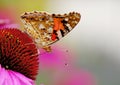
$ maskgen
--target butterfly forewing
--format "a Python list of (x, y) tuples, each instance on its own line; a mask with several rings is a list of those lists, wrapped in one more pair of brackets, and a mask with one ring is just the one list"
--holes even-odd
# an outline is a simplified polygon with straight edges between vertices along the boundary
[(80, 20), (81, 17), (79, 13), (75, 12), (71, 12), (68, 14), (61, 15), (59, 14), (49, 14), (45, 12), (38, 12), (34, 11), (36, 12), (25, 13), (21, 16), (22, 22), (23, 22), (25, 26), (24, 31), (31, 36), (37, 45), (44, 48), (44, 47), (48, 46), (53, 43), (57, 41), (63, 37), (68, 33), (77, 25)]

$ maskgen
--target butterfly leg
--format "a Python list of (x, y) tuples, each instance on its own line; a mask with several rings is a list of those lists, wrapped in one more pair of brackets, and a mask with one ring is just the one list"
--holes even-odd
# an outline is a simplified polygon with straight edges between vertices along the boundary
[(51, 46), (44, 46), (43, 49), (48, 52), (51, 52), (52, 51)]

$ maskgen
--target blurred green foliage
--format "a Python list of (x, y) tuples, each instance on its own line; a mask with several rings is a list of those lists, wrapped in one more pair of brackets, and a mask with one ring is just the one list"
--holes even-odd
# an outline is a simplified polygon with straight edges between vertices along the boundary
[(47, 9), (47, 4), (46, 4), (48, 0), (0, 0), (0, 9), (5, 7), (6, 8), (11, 8), (15, 9), (18, 14), (28, 11), (35, 11), (33, 10), (43, 11)]
[(0, 3), (0, 7), (3, 6), (9, 6), (7, 7), (11, 6), (22, 10), (36, 10), (34, 9), (38, 10), (42, 10), (46, 9), (47, 6), (46, 5), (47, 0), (1, 0)]

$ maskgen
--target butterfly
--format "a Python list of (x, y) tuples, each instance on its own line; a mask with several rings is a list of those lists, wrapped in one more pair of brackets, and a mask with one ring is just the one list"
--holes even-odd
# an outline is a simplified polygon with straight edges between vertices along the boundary
[(51, 49), (50, 45), (55, 42), (59, 40), (71, 31), (79, 22), (81, 18), (81, 17), (80, 13), (75, 12), (71, 12), (67, 14), (50, 14), (46, 12), (39, 12), (35, 11), (33, 12), (25, 12), (22, 16), (21, 14), (21, 19), (25, 27), (23, 30), (25, 32), (30, 36), (32, 37), (34, 41), (37, 45), (37, 46), (42, 48), (49, 52), (51, 51)]

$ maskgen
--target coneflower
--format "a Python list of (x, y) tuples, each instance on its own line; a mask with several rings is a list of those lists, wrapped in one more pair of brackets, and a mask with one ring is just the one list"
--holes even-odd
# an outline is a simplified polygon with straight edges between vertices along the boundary
[(38, 60), (38, 52), (36, 46), (33, 42), (31, 38), (26, 34), (17, 29), (8, 29), (4, 28), (6, 29), (0, 29), (0, 85), (34, 85), (34, 83), (33, 83), (36, 78), (36, 77), (38, 70), (39, 67), (37, 66), (39, 65)]

